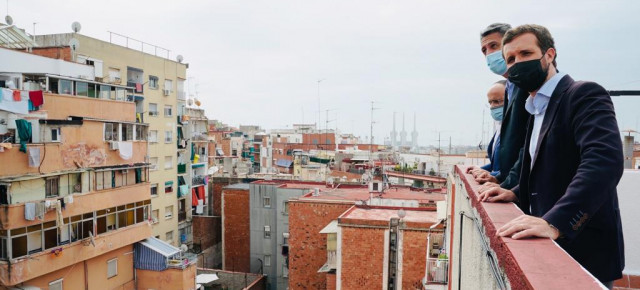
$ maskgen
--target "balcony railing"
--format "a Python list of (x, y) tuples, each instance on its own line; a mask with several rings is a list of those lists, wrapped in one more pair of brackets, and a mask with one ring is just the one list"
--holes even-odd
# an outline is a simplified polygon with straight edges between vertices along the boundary
[(186, 220), (187, 216), (187, 214), (184, 210), (183, 212), (179, 212), (178, 215), (178, 221), (181, 222), (185, 220)]
[(177, 99), (180, 100), (186, 100), (186, 92), (182, 91), (178, 91), (177, 94)]
[(183, 253), (182, 252), (181, 257), (176, 257), (167, 261), (167, 267), (169, 268), (184, 269), (193, 264), (197, 263), (197, 255), (193, 253)]
[(449, 263), (447, 259), (428, 258), (427, 261), (427, 269), (426, 284), (447, 284), (448, 280), (448, 267)]
[(186, 164), (178, 164), (177, 167), (177, 173), (180, 174), (185, 174), (186, 172)]
[(192, 179), (192, 186), (204, 185), (205, 177), (205, 176), (200, 175), (198, 176), (194, 176)]
[[(447, 228), (446, 232), (449, 249), (450, 274), (449, 285), (451, 289), (469, 289), (481, 286), (487, 289), (601, 289), (605, 287), (553, 241), (547, 238), (537, 238), (518, 240), (496, 236), (497, 228), (524, 213), (512, 203), (487, 203), (478, 201), (478, 190), (480, 186), (471, 175), (465, 173), (466, 167), (455, 166), (453, 174), (448, 177), (448, 191)], [(425, 278), (429, 278), (430, 274), (428, 271)]]

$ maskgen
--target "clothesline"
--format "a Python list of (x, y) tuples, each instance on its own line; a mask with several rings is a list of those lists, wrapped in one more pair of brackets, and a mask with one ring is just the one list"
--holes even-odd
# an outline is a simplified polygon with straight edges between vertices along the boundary
[(44, 103), (43, 90), (34, 91), (18, 90), (14, 90), (6, 88), (0, 88), (0, 110), (6, 111), (19, 114), (27, 114), (31, 111), (37, 111)]

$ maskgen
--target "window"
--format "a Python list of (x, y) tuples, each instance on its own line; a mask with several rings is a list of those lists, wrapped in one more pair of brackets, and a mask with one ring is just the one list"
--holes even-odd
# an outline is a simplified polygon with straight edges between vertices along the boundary
[(105, 123), (104, 137), (105, 141), (119, 141), (119, 133), (118, 135), (119, 129), (119, 124), (115, 123)]
[(60, 142), (60, 128), (52, 128), (50, 129), (51, 135), (51, 142)]
[(66, 80), (59, 80), (58, 91), (59, 94), (66, 94), (71, 95), (73, 94), (72, 81)]
[(167, 232), (165, 236), (165, 240), (170, 243), (174, 242), (173, 241), (173, 231), (168, 231), (170, 232)]
[(270, 197), (268, 196), (264, 196), (263, 199), (263, 206), (266, 208), (270, 208), (271, 206)]
[(288, 245), (289, 235), (289, 233), (283, 233), (283, 245)]
[(132, 141), (133, 139), (133, 134), (134, 128), (133, 130), (134, 125), (132, 124), (122, 124), (122, 141)]
[(288, 265), (283, 264), (282, 267), (282, 277), (287, 278), (289, 274), (289, 270), (287, 266)]
[(264, 266), (271, 266), (271, 255), (265, 255), (264, 258)]
[(51, 177), (46, 179), (45, 192), (46, 197), (55, 197), (59, 195), (59, 177)]
[(49, 283), (49, 289), (52, 290), (63, 290), (63, 279), (59, 279)]
[(284, 201), (283, 204), (283, 214), (288, 215), (289, 213), (289, 203), (288, 201)]
[(157, 104), (153, 103), (149, 103), (149, 116), (157, 116), (158, 114)]
[(149, 133), (148, 141), (151, 143), (157, 143), (157, 139), (158, 131), (156, 130), (150, 130)]
[(109, 81), (116, 84), (120, 84), (121, 82), (121, 77), (120, 70), (116, 68), (109, 68)]
[(76, 82), (76, 95), (81, 96), (88, 96), (88, 83), (82, 82)]
[(264, 238), (266, 239), (270, 239), (271, 237), (271, 231), (270, 226), (264, 226)]
[(173, 191), (173, 181), (167, 181), (169, 182), (165, 182), (165, 193), (172, 193)]
[(172, 141), (172, 131), (165, 131), (165, 143), (171, 143)]
[(111, 95), (111, 86), (105, 85), (100, 85), (99, 88), (99, 98), (102, 99), (107, 99), (111, 98), (110, 93)]
[(165, 156), (165, 163), (164, 168), (167, 169), (171, 169), (173, 164), (172, 163), (172, 156)]
[(149, 161), (150, 165), (150, 170), (157, 170), (158, 160), (158, 158), (156, 157), (150, 157)]
[(150, 192), (151, 196), (157, 196), (158, 194), (158, 185), (156, 182), (155, 184), (151, 184), (151, 185), (150, 189), (151, 188)]
[[(147, 126), (136, 125), (135, 128), (136, 128), (135, 131), (136, 131), (135, 138), (136, 141), (142, 141), (146, 140), (147, 132)], [(156, 140), (157, 138), (157, 130), (156, 132)]]
[(153, 223), (157, 223), (158, 222), (159, 214), (159, 209), (154, 209), (156, 210), (153, 210), (151, 215)]
[(172, 218), (173, 214), (173, 206), (168, 206), (166, 207), (165, 208), (165, 219), (168, 219)]
[(172, 106), (170, 105), (165, 105), (164, 110), (164, 115), (165, 117), (169, 117), (172, 116)]
[(111, 278), (117, 275), (117, 258), (113, 258), (115, 259), (108, 260), (107, 263), (107, 278)]
[(159, 81), (158, 77), (150, 75), (149, 76), (149, 88), (152, 89), (158, 89), (158, 81)]
[(164, 89), (166, 90), (173, 91), (173, 85), (172, 80), (168, 79), (165, 79), (164, 85)]

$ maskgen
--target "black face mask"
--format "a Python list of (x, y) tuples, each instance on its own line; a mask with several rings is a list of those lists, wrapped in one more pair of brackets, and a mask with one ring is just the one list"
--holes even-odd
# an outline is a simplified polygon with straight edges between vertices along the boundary
[(546, 69), (543, 69), (541, 61), (544, 57), (544, 53), (541, 58), (517, 63), (507, 70), (508, 80), (518, 87), (527, 91), (528, 92), (532, 92), (538, 90), (542, 86), (546, 79), (548, 74), (549, 64)]

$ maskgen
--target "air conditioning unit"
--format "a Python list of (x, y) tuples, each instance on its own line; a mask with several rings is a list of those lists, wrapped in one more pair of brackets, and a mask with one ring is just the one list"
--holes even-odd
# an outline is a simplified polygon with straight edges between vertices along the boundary
[(165, 89), (163, 89), (163, 92), (164, 96), (169, 96), (171, 92), (171, 90)]
[(373, 181), (369, 183), (369, 192), (383, 192), (384, 186), (382, 182), (377, 181)]
[(118, 147), (118, 142), (116, 141), (109, 141), (109, 149), (112, 150), (116, 150), (120, 149)]

